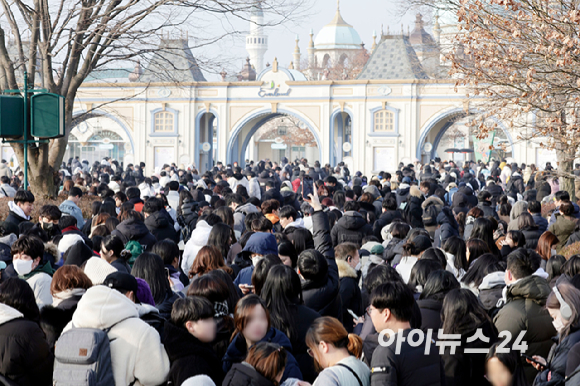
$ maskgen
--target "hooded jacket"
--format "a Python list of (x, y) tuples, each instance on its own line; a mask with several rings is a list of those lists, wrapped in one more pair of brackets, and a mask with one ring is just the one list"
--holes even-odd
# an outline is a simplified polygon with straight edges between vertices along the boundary
[(251, 203), (249, 202), (239, 206), (235, 209), (234, 214), (234, 230), (243, 233), (245, 229), (245, 223), (244, 225), (245, 216), (251, 213), (259, 213), (258, 209)]
[(169, 239), (175, 242), (176, 244), (179, 243), (179, 234), (175, 230), (173, 221), (167, 211), (163, 209), (159, 211), (150, 214), (145, 218), (144, 222), (147, 228), (155, 237), (158, 242), (165, 239)]
[(494, 318), (498, 311), (503, 306), (504, 300), (499, 301), (503, 296), (503, 288), (506, 286), (505, 281), (505, 272), (500, 271), (490, 273), (484, 277), (482, 282), (478, 288), (479, 292), (478, 297), (480, 302), (491, 318)]
[[(302, 375), (295, 358), (292, 354), (292, 346), (287, 336), (282, 332), (274, 328), (270, 328), (261, 342), (266, 342), (275, 343), (283, 347), (287, 352), (287, 361), (285, 370), (280, 383), (282, 383), (289, 378), (296, 378), (302, 380)], [(222, 360), (222, 368), (227, 374), (235, 363), (240, 363), (246, 358), (247, 352), (247, 344), (244, 336), (239, 332), (233, 339), (228, 348)]]
[(150, 251), (157, 240), (149, 231), (147, 227), (144, 222), (129, 218), (120, 223), (114, 231), (113, 229), (112, 235), (117, 235), (123, 240), (124, 244), (132, 240), (134, 240), (140, 243), (145, 251)]
[(334, 246), (338, 245), (345, 242), (351, 242), (360, 247), (362, 243), (363, 238), (368, 235), (372, 235), (372, 229), (365, 219), (360, 213), (353, 211), (347, 211), (336, 223), (331, 232), (332, 242)]
[(248, 193), (250, 197), (257, 197), (255, 198), (261, 199), (261, 192), (260, 185), (256, 177), (254, 177), (249, 180), (249, 186)]
[(499, 216), (495, 209), (492, 206), (492, 202), (490, 201), (483, 201), (478, 203), (477, 207), (481, 209), (485, 215), (482, 216), (487, 217), (492, 217), (496, 219), (497, 220), (499, 220)]
[(526, 242), (525, 244), (525, 248), (535, 250), (537, 246), (539, 239), (543, 232), (542, 232), (536, 227), (532, 228), (530, 227), (526, 227), (526, 228), (519, 230), (523, 233), (525, 237)]
[(27, 221), (30, 221), (30, 217), (26, 218), (25, 214), (24, 213), (20, 207), (13, 202), (15, 201), (9, 201), (8, 203), (9, 209), (9, 213), (5, 221), (8, 222), (15, 224), (18, 227), (20, 223)]
[(517, 201), (512, 207), (512, 209), (510, 213), (510, 221), (508, 225), (508, 231), (513, 230), (519, 230), (517, 218), (518, 220), (519, 215), (527, 211), (528, 207), (528, 206), (527, 202), (523, 201)]
[(116, 385), (128, 385), (135, 381), (135, 385), (152, 386), (164, 383), (169, 372), (170, 366), (168, 356), (156, 330), (140, 319), (136, 305), (125, 296), (116, 290), (103, 286), (96, 286), (88, 289), (79, 302), (70, 324), (65, 328), (65, 332), (73, 327), (80, 328), (110, 329), (107, 334), (109, 338), (113, 373)]
[(397, 207), (400, 208), (402, 203), (407, 202), (410, 192), (410, 186), (407, 184), (402, 183), (400, 186), (396, 191)]
[(574, 232), (577, 226), (577, 220), (570, 220), (558, 213), (556, 216), (556, 222), (549, 226), (548, 230), (554, 234), (558, 238), (559, 242), (557, 243), (556, 248), (558, 254), (561, 250), (567, 243), (570, 237)]
[(462, 212), (466, 214), (467, 214), (469, 210), (467, 206), (467, 197), (462, 193), (458, 191), (453, 195), (452, 202), (452, 209), (455, 214), (458, 214)]
[(417, 186), (411, 186), (410, 190), (410, 194), (407, 205), (404, 210), (404, 216), (406, 220), (412, 228), (424, 228), (422, 217), (423, 211), (422, 207), (423, 199), (421, 192)]
[[(552, 344), (551, 338), (557, 334), (552, 324), (552, 319), (545, 307), (546, 301), (551, 289), (547, 281), (539, 276), (533, 275), (524, 278), (507, 287), (506, 298), (507, 302), (494, 318), (494, 323), (499, 331), (510, 331), (513, 340), (522, 331), (527, 331), (522, 339), (528, 343), (527, 356), (539, 355), (546, 358)], [(531, 366), (526, 366), (525, 370), (528, 380), (536, 372)]]
[(240, 363), (235, 363), (227, 374), (222, 385), (225, 386), (273, 386), (275, 384), (256, 371), (254, 367), (245, 362)]
[(167, 321), (164, 328), (164, 341), (166, 350), (171, 364), (168, 379), (173, 385), (182, 385), (185, 380), (194, 376), (203, 374), (207, 375), (214, 381), (216, 385), (221, 385), (224, 377), (224, 373), (222, 369), (220, 360), (212, 349), (211, 345), (202, 342), (191, 334), (184, 328)]
[(182, 205), (179, 210), (178, 217), (178, 221), (182, 227), (188, 227), (190, 231), (194, 230), (199, 216), (197, 212), (198, 207), (198, 203), (188, 198), (183, 201)]
[(360, 277), (355, 269), (350, 266), (345, 260), (336, 260), (340, 281), (340, 287), (339, 292), (342, 304), (342, 318), (344, 327), (349, 333), (353, 332), (353, 316), (347, 311), (350, 310), (361, 317), (364, 313), (364, 305), (363, 307), (361, 292), (358, 284)]
[(37, 323), (23, 318), (23, 313), (0, 302), (0, 344), (1, 350), (0, 373), (20, 386), (31, 386), (52, 385), (53, 362), (54, 358), (43, 332)]
[(59, 208), (63, 214), (64, 213), (65, 213), (72, 216), (76, 218), (77, 222), (77, 226), (80, 230), (84, 225), (85, 221), (83, 217), (81, 209), (72, 201), (70, 200), (65, 200), (60, 204)]
[(380, 240), (382, 239), (381, 230), (386, 226), (392, 223), (394, 219), (399, 219), (403, 220), (402, 214), (400, 210), (396, 209), (397, 210), (388, 210), (382, 213), (380, 217), (377, 219), (373, 225), (373, 234)]
[(52, 276), (54, 272), (50, 263), (48, 262), (41, 264), (42, 265), (37, 266), (33, 271), (28, 274), (23, 276), (18, 276), (22, 279), (26, 280), (32, 289), (39, 309), (47, 305), (52, 304), (52, 297), (50, 289), (52, 281)]
[[(420, 205), (423, 210), (422, 218), (424, 226), (437, 226), (437, 218), (444, 206), (443, 201), (438, 197), (434, 196), (430, 196)], [(430, 216), (433, 211), (435, 214), (434, 216)], [(428, 207), (432, 207), (429, 210)], [(435, 211), (432, 210), (434, 207)]]
[(200, 249), (207, 244), (212, 227), (204, 220), (202, 220), (197, 223), (195, 230), (193, 231), (189, 240), (186, 244), (184, 250), (181, 265), (181, 267), (184, 272), (188, 272), (192, 265)]
[(437, 217), (437, 224), (439, 224), (439, 227), (435, 233), (434, 243), (434, 247), (440, 247), (444, 245), (445, 241), (449, 238), (453, 236), (459, 236), (459, 232), (458, 225), (450, 208), (443, 208)]

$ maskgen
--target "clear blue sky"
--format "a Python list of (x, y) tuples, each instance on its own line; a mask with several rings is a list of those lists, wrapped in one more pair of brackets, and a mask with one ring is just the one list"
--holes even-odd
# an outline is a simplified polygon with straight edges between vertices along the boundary
[[(269, 37), (269, 46), (265, 56), (265, 63), (271, 63), (276, 56), (281, 66), (287, 66), (292, 59), (296, 35), (299, 35), (302, 58), (306, 58), (306, 51), (309, 39), (309, 32), (312, 27), (315, 36), (319, 30), (332, 20), (336, 9), (336, 0), (308, 0), (310, 7), (308, 14), (302, 17), (299, 24), (291, 22), (266, 28), (266, 32)], [(402, 23), (406, 34), (408, 26), (412, 30), (414, 25), (415, 13), (411, 12), (401, 15), (400, 3), (395, 0), (340, 0), (341, 13), (346, 22), (352, 25), (358, 32), (367, 49), (371, 48), (373, 29), (380, 35), (381, 23), (385, 30), (389, 27), (392, 32), (400, 33)], [(240, 71), (247, 55), (245, 48), (244, 38), (249, 28), (249, 23), (239, 20), (227, 21), (217, 20), (213, 25), (218, 34), (220, 28), (234, 29), (240, 32), (238, 36), (229, 36), (219, 42), (206, 47), (194, 50), (194, 55), (211, 60), (220, 56), (223, 65), (217, 65), (212, 67), (224, 67), (231, 75), (234, 71)], [(204, 71), (207, 80), (219, 80), (220, 76)], [(268, 22), (267, 12), (264, 19)], [(217, 74), (222, 70), (218, 69)]]

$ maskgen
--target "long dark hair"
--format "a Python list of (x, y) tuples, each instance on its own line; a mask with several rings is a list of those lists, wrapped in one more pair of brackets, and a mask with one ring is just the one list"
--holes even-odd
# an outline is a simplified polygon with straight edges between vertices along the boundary
[(460, 288), (460, 284), (452, 273), (446, 270), (441, 269), (430, 273), (424, 286), (423, 291), (418, 299), (430, 299), (437, 300), (442, 302), (446, 294), (450, 291), (454, 289)]
[[(506, 269), (501, 269), (500, 261), (499, 257), (493, 254), (489, 253), (485, 253), (478, 258), (474, 262), (470, 267), (466, 274), (461, 281), (467, 285), (473, 284), (477, 288), (482, 282), (484, 277), (489, 273), (496, 271), (501, 271)], [(494, 271), (490, 271), (493, 267)]]
[(425, 284), (430, 274), (435, 271), (443, 269), (440, 263), (436, 260), (425, 259), (421, 259), (415, 263), (411, 271), (408, 283), (409, 286), (413, 292), (422, 292)]
[(466, 244), (464, 240), (460, 237), (454, 236), (450, 236), (445, 242), (443, 246), (443, 250), (448, 253), (452, 254), (454, 257), (454, 264), (457, 269), (461, 268), (465, 271), (467, 271), (469, 266), (466, 256)]
[(140, 278), (144, 280), (148, 283), (152, 293), (155, 304), (160, 304), (172, 290), (166, 273), (164, 263), (160, 256), (152, 253), (144, 252), (136, 259), (132, 269), (131, 274), (137, 278)]
[(441, 314), (443, 332), (447, 334), (462, 334), (472, 331), (486, 321), (491, 322), (490, 318), (479, 302), (476, 296), (468, 289), (463, 289), (454, 289), (448, 292), (444, 299)]
[(301, 284), (298, 274), (290, 267), (283, 265), (276, 265), (271, 269), (262, 289), (261, 296), (270, 312), (270, 318), (272, 326), (284, 332), (291, 340), (297, 338), (295, 318), (296, 311), (296, 306), (303, 303)]
[(487, 245), (490, 251), (495, 254), (499, 254), (499, 251), (494, 241), (493, 236), (494, 233), (493, 224), (490, 219), (484, 218), (479, 218), (475, 220), (472, 232), (470, 236), (470, 240), (478, 238), (484, 241)]
[(222, 223), (218, 223), (213, 226), (210, 232), (207, 244), (207, 246), (212, 246), (217, 248), (220, 252), (223, 257), (226, 258), (228, 254), (231, 244), (232, 237), (232, 232), (230, 226), (226, 224)]

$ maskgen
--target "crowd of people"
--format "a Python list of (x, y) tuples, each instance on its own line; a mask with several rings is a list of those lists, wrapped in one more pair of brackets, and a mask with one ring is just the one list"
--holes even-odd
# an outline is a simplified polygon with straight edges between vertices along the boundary
[[(366, 176), (351, 172), (343, 163), (335, 167), (305, 160), (246, 162), (246, 166), (218, 164), (201, 176), (193, 166), (166, 165), (147, 177), (144, 164), (125, 166), (107, 158), (93, 164), (74, 158), (64, 165), (58, 181), (60, 204), (35, 208), (35, 195), (21, 187), (22, 176), (13, 176), (4, 163), (0, 165), (0, 195), (11, 197), (8, 215), (0, 224), (0, 385), (79, 385), (370, 386), (490, 385), (497, 386), (580, 385), (580, 255), (565, 253), (580, 240), (580, 210), (567, 191), (560, 190), (557, 175), (549, 164), (540, 172), (535, 165), (432, 160), (429, 164), (399, 164), (397, 172)], [(82, 213), (80, 202), (92, 196), (91, 213)]]

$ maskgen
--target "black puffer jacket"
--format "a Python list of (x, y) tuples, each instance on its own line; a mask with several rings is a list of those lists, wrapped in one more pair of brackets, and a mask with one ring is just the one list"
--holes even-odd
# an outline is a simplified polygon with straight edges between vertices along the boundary
[(417, 305), (419, 306), (421, 313), (421, 322), (422, 320), (421, 329), (426, 333), (430, 328), (434, 333), (433, 338), (436, 339), (437, 335), (435, 332), (441, 328), (441, 315), (440, 317), (443, 302), (440, 300), (432, 298), (434, 299), (423, 299), (417, 300)]
[(497, 185), (494, 183), (489, 185), (483, 189), (489, 191), (492, 196), (491, 200), (492, 204), (492, 207), (495, 207), (501, 196), (504, 194), (503, 189), (500, 185)]
[(372, 235), (372, 229), (365, 219), (360, 213), (353, 211), (347, 211), (336, 223), (331, 232), (332, 243), (335, 247), (340, 244), (346, 242), (352, 242), (360, 248), (363, 238), (368, 235)]
[(437, 230), (435, 234), (434, 243), (434, 247), (440, 247), (444, 244), (447, 239), (453, 236), (459, 236), (459, 232), (458, 225), (450, 208), (443, 208), (439, 214), (437, 218), (437, 222), (440, 226)]
[(166, 294), (163, 300), (159, 303), (154, 306), (159, 310), (160, 316), (167, 320), (170, 319), (172, 310), (173, 304), (176, 300), (180, 298), (180, 296), (172, 291), (171, 291)]
[(168, 377), (168, 381), (173, 385), (181, 385), (188, 378), (198, 375), (207, 375), (213, 380), (216, 385), (221, 385), (224, 378), (221, 361), (214, 352), (209, 344), (203, 343), (196, 338), (183, 327), (177, 326), (169, 321), (166, 321), (164, 329), (164, 343), (171, 365)]
[(318, 282), (308, 280), (302, 281), (302, 285), (304, 305), (318, 312), (323, 316), (332, 316), (342, 321), (342, 306), (339, 291), (339, 279), (338, 268), (334, 257), (334, 253), (329, 230), (330, 228), (327, 214), (322, 211), (313, 212), (312, 218), (313, 222), (313, 233), (315, 249), (325, 256), (328, 266), (328, 270), (325, 278)]
[[(412, 329), (407, 329), (402, 332), (402, 336), (406, 339), (401, 344), (395, 341), (401, 337), (400, 333), (395, 335), (395, 340), (390, 346), (378, 346), (372, 355), (371, 364), (373, 371), (371, 375), (371, 385), (425, 386), (439, 386), (445, 384), (444, 375), (438, 350), (434, 350), (432, 345), (426, 356), (425, 351), (424, 342), (416, 347), (409, 346), (407, 338)], [(396, 353), (398, 346), (401, 349)]]
[(407, 205), (404, 210), (404, 215), (405, 219), (409, 224), (413, 228), (423, 228), (422, 214), (423, 214), (422, 204), (424, 200), (419, 189), (415, 186), (412, 186), (408, 200)]
[(188, 227), (191, 231), (195, 229), (195, 226), (198, 219), (198, 212), (197, 214), (198, 207), (198, 203), (190, 199), (186, 199), (178, 210), (178, 221), (182, 227)]
[(349, 310), (353, 311), (356, 315), (363, 316), (364, 312), (360, 288), (359, 288), (358, 284), (360, 277), (356, 270), (349, 265), (345, 260), (337, 260), (337, 264), (340, 278), (340, 291), (339, 291), (342, 303), (342, 314), (343, 324), (348, 333), (353, 332), (353, 316), (347, 311)]
[(145, 223), (131, 218), (129, 218), (118, 225), (116, 229), (112, 231), (112, 235), (116, 235), (122, 238), (125, 245), (129, 241), (134, 240), (140, 243), (145, 251), (150, 251), (157, 240), (149, 231)]
[(410, 192), (410, 187), (406, 187), (404, 188), (400, 188), (396, 190), (397, 207), (400, 208), (402, 203), (407, 202)]
[(542, 232), (537, 228), (527, 228), (529, 227), (520, 230), (524, 234), (526, 242), (525, 244), (525, 248), (535, 250), (537, 246), (539, 239), (542, 234)]
[(274, 383), (270, 381), (259, 373), (251, 366), (244, 362), (234, 364), (227, 374), (223, 382), (222, 386), (274, 386)]
[(388, 210), (382, 213), (382, 215), (377, 219), (373, 225), (373, 234), (380, 240), (382, 240), (381, 231), (384, 227), (392, 223), (396, 219), (403, 219), (401, 211), (397, 210)]
[(163, 210), (150, 214), (145, 220), (144, 222), (147, 228), (155, 237), (157, 241), (168, 239), (174, 241), (176, 244), (179, 243), (179, 235), (174, 227), (173, 221), (168, 213), (163, 208)]
[(0, 303), (0, 347), (2, 347), (2, 356), (0, 360), (0, 373), (20, 386), (47, 386), (52, 384), (52, 377), (54, 357), (45, 339), (45, 335), (37, 323), (23, 318), (21, 313), (13, 308)]
[(445, 370), (446, 386), (463, 386), (467, 385), (476, 386), (489, 386), (488, 381), (484, 378), (485, 372), (485, 361), (486, 353), (466, 353), (464, 349), (487, 349), (493, 345), (498, 339), (498, 334), (496, 329), (490, 321), (486, 321), (476, 327), (482, 329), (483, 336), (490, 339), (488, 343), (478, 339), (473, 342), (467, 343), (467, 339), (476, 333), (476, 329), (461, 334), (461, 344), (456, 350), (454, 354), (451, 354), (449, 346), (446, 347), (442, 359)]
[(455, 214), (463, 213), (467, 214), (469, 210), (467, 206), (467, 197), (462, 193), (458, 191), (453, 195), (452, 202), (452, 209)]
[[(538, 373), (534, 381), (534, 386), (541, 386), (564, 385), (564, 381), (565, 377), (568, 354), (570, 350), (575, 344), (580, 342), (580, 331), (579, 326), (572, 326), (570, 334), (563, 339), (559, 344), (554, 344), (551, 348), (549, 354), (546, 359), (548, 365), (546, 369)], [(557, 337), (555, 337), (552, 342), (557, 342)], [(550, 381), (548, 381), (548, 376), (551, 376)], [(576, 384), (570, 384), (575, 386)]]
[(481, 209), (484, 213), (484, 217), (492, 217), (496, 219), (497, 220), (499, 220), (499, 216), (495, 209), (492, 206), (492, 202), (490, 201), (483, 201), (478, 203), (477, 207)]
[[(461, 193), (465, 195), (466, 202), (468, 208), (472, 208), (478, 205), (478, 200), (473, 191), (469, 186), (463, 186), (459, 188), (457, 193)], [(454, 197), (455, 199), (455, 194)]]
[(523, 194), (525, 189), (525, 185), (522, 177), (518, 174), (512, 174), (509, 181), (508, 182), (506, 188), (506, 194), (517, 200), (517, 194)]
[(402, 245), (401, 243), (405, 240), (395, 237), (393, 237), (389, 242), (383, 252), (383, 259), (392, 265), (398, 262), (393, 262), (396, 255), (402, 253)]

